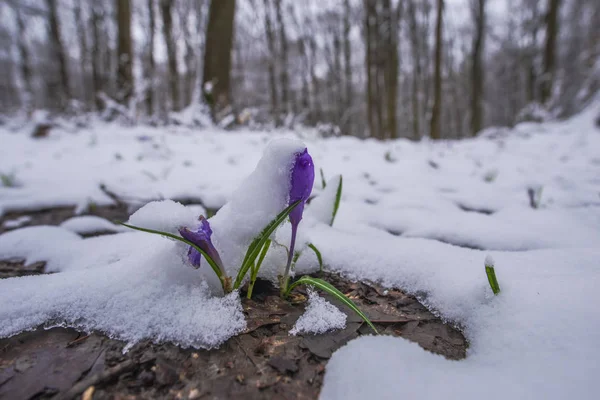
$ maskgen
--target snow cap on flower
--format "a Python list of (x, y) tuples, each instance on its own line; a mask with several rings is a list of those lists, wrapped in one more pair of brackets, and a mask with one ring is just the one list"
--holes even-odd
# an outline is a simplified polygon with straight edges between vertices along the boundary
[(301, 199), (301, 202), (289, 215), (290, 220), (293, 225), (297, 225), (302, 218), (304, 206), (311, 193), (315, 177), (313, 160), (305, 147), (303, 152), (296, 153), (291, 173), (290, 198), (289, 203), (292, 204)]
[[(179, 231), (182, 237), (198, 246), (201, 249), (223, 270), (223, 265), (218, 252), (211, 241), (212, 230), (208, 221), (202, 216), (199, 217), (201, 224), (197, 231), (193, 231), (185, 227), (180, 228)], [(199, 268), (201, 263), (201, 253), (193, 247), (191, 245), (188, 251), (188, 258), (193, 267)]]

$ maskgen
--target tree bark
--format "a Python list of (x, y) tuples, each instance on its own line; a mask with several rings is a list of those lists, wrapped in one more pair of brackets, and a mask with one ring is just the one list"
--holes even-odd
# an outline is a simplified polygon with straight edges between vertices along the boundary
[(541, 103), (546, 104), (551, 100), (555, 75), (556, 53), (556, 45), (558, 33), (558, 20), (560, 4), (560, 0), (549, 0), (549, 6), (546, 18), (546, 37), (543, 61), (544, 67), (544, 75), (542, 79), (541, 92)]
[(413, 139), (418, 141), (421, 137), (421, 103), (420, 98), (421, 66), (421, 57), (420, 44), (417, 20), (415, 0), (408, 0), (408, 11), (409, 33), (410, 37), (413, 67), (412, 92), (412, 111), (413, 117), (412, 121)]
[(235, 0), (212, 0), (210, 6), (206, 36), (204, 59), (203, 84), (203, 93), (212, 110), (213, 120), (218, 121), (231, 109), (230, 86), (231, 54), (234, 31), (235, 9)]
[(20, 60), (20, 64), (21, 76), (24, 84), (23, 107), (28, 117), (30, 117), (33, 110), (33, 99), (32, 76), (29, 51), (25, 42), (26, 34), (26, 25), (22, 14), (18, 6), (14, 8), (17, 16), (18, 40), (18, 45)]
[(344, 73), (345, 87), (344, 100), (345, 113), (349, 112), (352, 106), (353, 98), (352, 64), (351, 44), (350, 37), (351, 26), (350, 15), (351, 11), (350, 0), (344, 0), (343, 32), (343, 41), (344, 63)]
[(441, 134), (440, 130), (441, 114), (442, 79), (441, 74), (442, 52), (443, 41), (442, 43), (442, 35), (443, 13), (444, 4), (443, 0), (437, 0), (437, 16), (435, 40), (436, 41), (435, 56), (434, 89), (434, 99), (431, 116), (430, 137), (433, 139), (441, 139)]
[(101, 41), (101, 35), (103, 19), (103, 15), (99, 10), (100, 5), (96, 4), (92, 4), (91, 8), (92, 12), (92, 45), (91, 54), (92, 58), (91, 62), (92, 66), (92, 78), (94, 99), (96, 110), (102, 110), (103, 105), (99, 95), (103, 90), (103, 81), (100, 72), (102, 60)]
[(280, 67), (279, 71), (280, 73), (281, 99), (281, 103), (284, 114), (285, 113), (289, 112), (290, 95), (288, 70), (289, 66), (288, 59), (288, 45), (286, 32), (281, 7), (282, 0), (275, 0), (275, 8), (278, 27), (279, 31), (280, 51)]
[(80, 50), (80, 63), (81, 85), (81, 93), (84, 104), (87, 104), (89, 100), (89, 94), (87, 82), (87, 72), (89, 60), (88, 48), (85, 25), (82, 15), (81, 8), (81, 0), (76, 0), (74, 4), (74, 14)]
[(146, 104), (147, 114), (151, 117), (154, 113), (154, 89), (155, 71), (154, 48), (155, 32), (156, 26), (154, 7), (154, 0), (147, 0), (147, 6), (149, 14), (149, 32), (148, 43), (147, 66), (145, 70), (146, 82)]
[(163, 31), (167, 52), (171, 103), (171, 109), (177, 112), (180, 108), (179, 83), (179, 76), (177, 62), (176, 44), (173, 37), (172, 6), (172, 0), (161, 0), (160, 4), (163, 24)]
[(471, 104), (471, 133), (474, 137), (483, 127), (483, 89), (484, 77), (482, 56), (483, 57), (485, 33), (485, 0), (474, 0), (473, 8), (474, 20), (476, 29), (472, 53), (471, 79), (472, 81)]
[(53, 57), (58, 62), (59, 70), (59, 98), (58, 96), (59, 107), (64, 109), (67, 105), (71, 97), (67, 61), (65, 50), (61, 39), (59, 21), (58, 21), (56, 0), (45, 0), (48, 8), (49, 26), (49, 35)]
[(124, 105), (128, 105), (133, 93), (133, 78), (132, 69), (133, 57), (131, 31), (131, 7), (130, 0), (116, 0), (118, 34), (117, 65), (117, 100)]
[(275, 56), (276, 58), (275, 39), (271, 18), (270, 11), (271, 8), (269, 0), (264, 0), (265, 18), (265, 33), (267, 41), (268, 55), (268, 66), (269, 84), (270, 94), (271, 112), (276, 126), (280, 126), (280, 113), (278, 95), (276, 73)]

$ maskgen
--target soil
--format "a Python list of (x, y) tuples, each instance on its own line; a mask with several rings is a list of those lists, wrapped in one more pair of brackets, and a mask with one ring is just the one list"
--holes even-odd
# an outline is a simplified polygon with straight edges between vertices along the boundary
[[(322, 384), (326, 365), (333, 352), (353, 338), (372, 333), (369, 327), (349, 309), (336, 303), (348, 316), (345, 329), (318, 335), (289, 336), (288, 332), (305, 309), (306, 289), (300, 286), (292, 301), (281, 300), (277, 290), (267, 282), (259, 281), (255, 286), (252, 300), (242, 300), (248, 324), (246, 331), (230, 339), (216, 350), (184, 349), (169, 343), (158, 344), (147, 341), (139, 343), (123, 354), (126, 343), (109, 338), (100, 332), (83, 333), (69, 328), (38, 329), (0, 340), (0, 399), (149, 399), (317, 399)], [(352, 282), (334, 274), (324, 273), (321, 277), (330, 282), (355, 302), (371, 319), (381, 334), (400, 336), (417, 343), (426, 350), (440, 354), (450, 359), (461, 359), (466, 356), (467, 342), (460, 330), (444, 322), (430, 312), (413, 297), (395, 289), (387, 290), (373, 283)], [(44, 262), (26, 266), (22, 260), (0, 261), (0, 278), (44, 273)], [(34, 218), (30, 223), (58, 223), (72, 215), (64, 209), (26, 213)], [(4, 219), (16, 218), (7, 214)]]

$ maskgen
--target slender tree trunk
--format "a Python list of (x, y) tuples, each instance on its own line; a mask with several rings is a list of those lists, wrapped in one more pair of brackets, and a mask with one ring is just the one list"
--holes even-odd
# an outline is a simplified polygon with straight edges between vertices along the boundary
[(556, 52), (556, 45), (558, 33), (558, 21), (560, 4), (561, 4), (560, 0), (549, 0), (549, 4), (546, 22), (546, 38), (543, 61), (544, 67), (544, 75), (542, 80), (541, 93), (541, 100), (543, 104), (547, 104), (551, 100), (555, 76)]
[(84, 105), (89, 103), (89, 95), (87, 81), (87, 72), (89, 60), (89, 56), (85, 25), (82, 15), (81, 8), (81, 0), (76, 0), (74, 4), (74, 15), (76, 24), (77, 34), (79, 39), (80, 55), (81, 92)]
[(213, 0), (210, 7), (206, 35), (206, 41), (204, 57), (203, 88), (204, 97), (211, 106), (214, 120), (218, 121), (225, 115), (220, 115), (231, 110), (230, 85), (231, 55), (234, 31), (235, 9), (235, 0)]
[(396, 19), (397, 13), (392, 11), (390, 0), (383, 0), (383, 18), (386, 23), (387, 29), (383, 33), (386, 45), (386, 57), (384, 77), (384, 85), (380, 91), (386, 93), (386, 123), (384, 128), (385, 132), (385, 136), (393, 139), (398, 137), (396, 112), (397, 100), (398, 74), (398, 48), (397, 44), (398, 28), (398, 22)]
[[(191, 104), (193, 95), (196, 77), (196, 55), (192, 43), (192, 35), (189, 20), (189, 14), (191, 13), (190, 0), (186, 0), (185, 7), (181, 8), (182, 12), (180, 16), (184, 39), (185, 47), (185, 52), (184, 61), (186, 69), (183, 105), (185, 107)], [(201, 17), (201, 15), (197, 15), (197, 17)]]
[(373, 137), (377, 135), (377, 131), (375, 127), (375, 117), (374, 113), (375, 105), (375, 95), (374, 91), (375, 81), (373, 62), (373, 37), (375, 34), (372, 20), (375, 18), (376, 11), (374, 1), (364, 0), (365, 16), (365, 50), (365, 58), (367, 81), (366, 79), (367, 89), (367, 115), (369, 130), (369, 136)]
[(19, 7), (15, 7), (15, 11), (17, 16), (18, 40), (18, 45), (20, 60), (21, 77), (24, 83), (23, 104), (23, 108), (29, 118), (33, 110), (33, 99), (32, 78), (32, 74), (30, 64), (30, 55), (25, 41), (26, 35), (26, 24)]
[[(351, 27), (350, 15), (351, 11), (350, 0), (344, 0), (343, 32), (344, 64), (344, 71), (345, 89), (344, 100), (345, 113), (349, 112), (352, 106), (353, 98), (352, 64), (352, 59), (350, 35)], [(344, 132), (348, 134), (352, 132), (349, 132), (345, 129)]]
[(176, 44), (173, 37), (172, 6), (173, 2), (170, 0), (161, 0), (160, 4), (163, 24), (163, 31), (167, 52), (170, 91), (171, 97), (171, 109), (177, 112), (180, 108), (179, 83), (179, 78), (177, 62)]
[(275, 57), (276, 57), (275, 42), (275, 37), (272, 25), (270, 10), (271, 8), (269, 0), (264, 0), (265, 18), (265, 32), (267, 41), (268, 55), (268, 63), (269, 85), (270, 92), (271, 112), (276, 126), (280, 126), (280, 113), (278, 96), (276, 72)]
[(92, 66), (92, 77), (94, 100), (97, 110), (101, 110), (103, 105), (99, 95), (103, 90), (103, 84), (100, 70), (102, 62), (101, 39), (101, 35), (103, 19), (103, 16), (99, 9), (100, 5), (94, 3), (91, 7), (92, 13), (92, 58), (91, 62)]
[(131, 9), (130, 0), (116, 0), (118, 33), (118, 46), (117, 53), (118, 57), (117, 66), (117, 99), (121, 104), (128, 105), (130, 100), (133, 95), (133, 76), (132, 69), (133, 57), (131, 31)]
[(471, 109), (471, 133), (474, 137), (483, 127), (483, 89), (484, 77), (482, 61), (484, 48), (485, 30), (485, 0), (474, 0), (474, 18), (476, 29), (472, 53), (472, 64), (471, 68), (472, 78)]
[(61, 38), (57, 10), (56, 0), (46, 0), (49, 15), (49, 34), (53, 57), (58, 62), (59, 70), (59, 88), (60, 92), (59, 99), (59, 107), (64, 108), (66, 107), (71, 97), (67, 61), (66, 55)]
[(147, 114), (150, 116), (154, 115), (154, 89), (155, 71), (154, 48), (155, 32), (156, 26), (154, 7), (154, 0), (147, 0), (147, 6), (149, 14), (149, 32), (148, 43), (147, 66), (145, 70), (147, 88), (146, 86), (146, 104)]
[(421, 137), (421, 123), (420, 125), (421, 117), (420, 85), (421, 79), (421, 60), (420, 43), (418, 29), (415, 0), (408, 0), (408, 10), (409, 30), (412, 54), (413, 69), (412, 94), (412, 111), (413, 117), (412, 121), (413, 139), (418, 141)]
[(280, 51), (280, 68), (279, 70), (280, 74), (281, 98), (282, 108), (284, 113), (289, 112), (290, 95), (288, 71), (289, 67), (288, 56), (288, 45), (286, 32), (281, 7), (282, 0), (275, 0), (275, 8), (278, 27), (279, 31)]
[(441, 134), (440, 129), (441, 113), (442, 79), (441, 74), (442, 52), (442, 36), (443, 12), (444, 4), (443, 0), (437, 0), (437, 11), (436, 34), (435, 62), (434, 83), (434, 100), (431, 117), (430, 136), (433, 139), (441, 139)]

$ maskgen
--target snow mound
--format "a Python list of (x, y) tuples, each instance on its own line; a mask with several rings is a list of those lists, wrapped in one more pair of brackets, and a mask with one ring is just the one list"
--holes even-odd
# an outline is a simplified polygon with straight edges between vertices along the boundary
[[(0, 337), (6, 337), (41, 326), (71, 326), (84, 331), (99, 330), (111, 337), (126, 341), (131, 345), (146, 339), (158, 342), (170, 341), (184, 347), (213, 348), (244, 329), (246, 324), (238, 294), (232, 293), (224, 297), (214, 297), (205, 279), (206, 268), (197, 271), (188, 267), (177, 244), (157, 236), (135, 232), (85, 239), (61, 228), (40, 227), (20, 229), (0, 236), (0, 258), (7, 256), (7, 248), (13, 247), (10, 255), (22, 257), (32, 252), (37, 260), (47, 260), (55, 269), (63, 271), (55, 274), (0, 280)], [(35, 239), (52, 236), (51, 245), (36, 246)]]
[(345, 328), (346, 324), (347, 315), (342, 312), (335, 306), (320, 296), (315, 292), (310, 289), (309, 294), (308, 305), (305, 312), (296, 322), (294, 326), (289, 332), (292, 336), (300, 333), (321, 334), (333, 330), (341, 329)]
[(101, 217), (88, 215), (89, 216), (79, 216), (70, 218), (61, 223), (60, 227), (79, 234), (86, 234), (100, 232), (117, 232), (124, 231), (126, 228), (118, 226), (107, 220)]
[(170, 233), (178, 235), (178, 227), (193, 227), (196, 223), (198, 216), (194, 214), (194, 209), (185, 206), (177, 202), (170, 200), (164, 200), (162, 201), (154, 201), (147, 204), (135, 212), (129, 219), (128, 224), (143, 228), (156, 230)]

